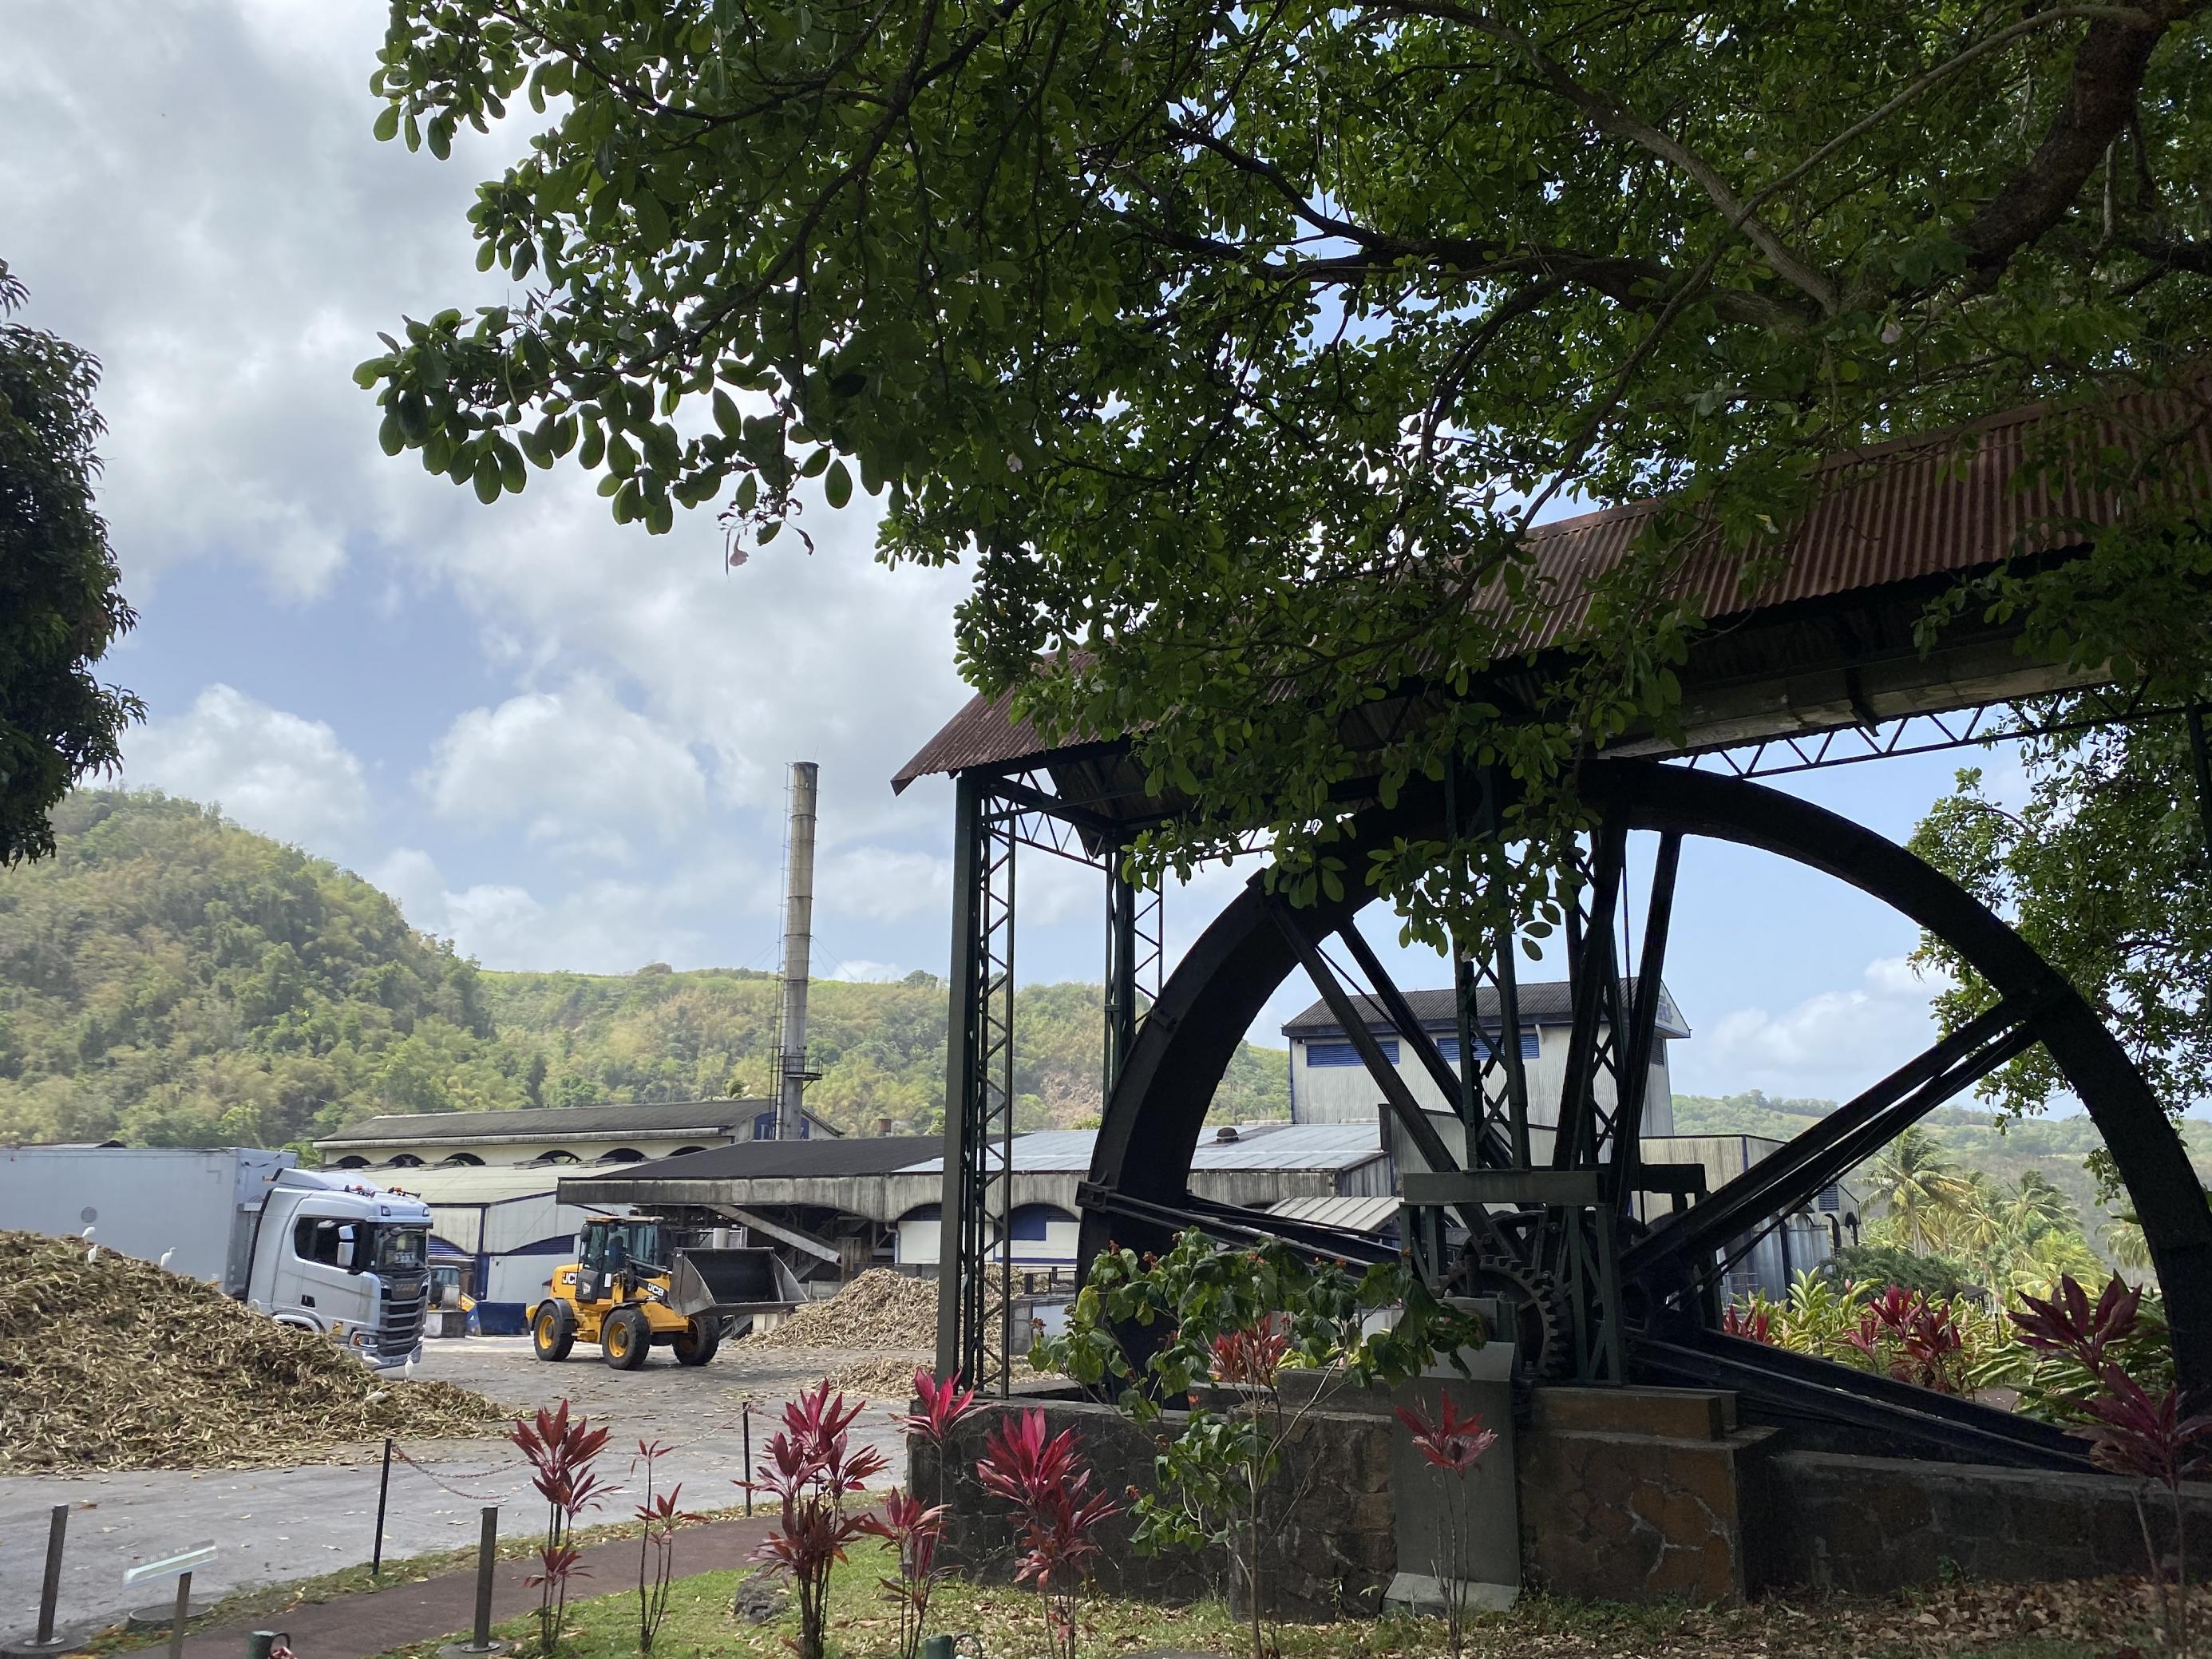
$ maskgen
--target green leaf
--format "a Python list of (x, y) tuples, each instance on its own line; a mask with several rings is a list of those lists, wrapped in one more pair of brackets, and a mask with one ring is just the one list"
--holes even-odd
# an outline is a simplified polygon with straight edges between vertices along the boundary
[(851, 477), (843, 461), (840, 459), (833, 462), (828, 470), (824, 483), (824, 494), (827, 503), (832, 509), (842, 509), (850, 500), (853, 488)]
[(374, 140), (380, 143), (391, 142), (398, 133), (401, 113), (398, 105), (388, 104), (376, 115), (372, 130)]

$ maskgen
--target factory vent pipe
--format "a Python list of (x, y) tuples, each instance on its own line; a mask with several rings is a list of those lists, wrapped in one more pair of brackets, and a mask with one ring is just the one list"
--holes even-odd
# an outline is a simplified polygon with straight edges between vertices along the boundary
[(807, 1066), (807, 1026), (818, 767), (814, 762), (794, 762), (791, 769), (786, 863), (783, 992), (778, 1057), (777, 1139), (799, 1139), (803, 1132), (803, 1091), (817, 1075)]

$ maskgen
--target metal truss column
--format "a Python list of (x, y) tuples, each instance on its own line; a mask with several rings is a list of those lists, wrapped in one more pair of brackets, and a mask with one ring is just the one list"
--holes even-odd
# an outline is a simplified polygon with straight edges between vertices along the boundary
[(1164, 963), (1164, 908), (1160, 892), (1138, 887), (1124, 875), (1121, 848), (1107, 849), (1107, 921), (1103, 1079), (1103, 1097), (1109, 1099), (1135, 1039), (1145, 1008), (1158, 997)]
[(963, 775), (956, 783), (953, 916), (949, 999), (944, 1170), (940, 1216), (937, 1364), (940, 1376), (957, 1371), (973, 1384), (1007, 1390), (1012, 1348), (1012, 1143), (1013, 1130), (1013, 927), (1015, 907), (1015, 845), (1011, 822), (985, 782)]

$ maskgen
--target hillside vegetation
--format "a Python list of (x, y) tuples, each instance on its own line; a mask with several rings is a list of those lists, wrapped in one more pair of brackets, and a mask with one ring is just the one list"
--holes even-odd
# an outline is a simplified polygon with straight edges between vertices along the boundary
[[(57, 811), (55, 857), (0, 872), (0, 1141), (119, 1139), (143, 1144), (289, 1144), (375, 1114), (680, 1099), (760, 1092), (769, 1081), (778, 988), (773, 975), (744, 970), (672, 971), (659, 963), (620, 976), (484, 971), (409, 926), (391, 898), (349, 872), (231, 824), (209, 808), (156, 794), (81, 791)], [(811, 1053), (823, 1075), (808, 1100), (841, 1127), (860, 1127), (886, 1115), (904, 1129), (932, 1131), (942, 1121), (946, 994), (933, 975), (888, 985), (817, 981), (811, 1005)], [(1097, 1113), (1102, 1011), (1096, 985), (1024, 986), (1017, 1004), (1018, 1117), (1026, 1127), (1073, 1123)], [(1287, 1113), (1285, 1056), (1248, 1046), (1232, 1068), (1216, 1109), (1242, 1119)]]
[[(2085, 1115), (2001, 1119), (1986, 1111), (1956, 1105), (1940, 1108), (1922, 1122), (1933, 1139), (1961, 1165), (2014, 1188), (2028, 1174), (2040, 1175), (2062, 1192), (2081, 1216), (2093, 1219), (2116, 1206), (2100, 1200), (2096, 1179), (2087, 1168), (2087, 1160), (2102, 1144), (2094, 1125)], [(1676, 1132), (1686, 1134), (1745, 1133), (1785, 1140), (1802, 1133), (1837, 1106), (1833, 1100), (1771, 1097), (1755, 1091), (1723, 1097), (1674, 1095)], [(2184, 1118), (2177, 1125), (2200, 1173), (2212, 1170), (2212, 1121)]]

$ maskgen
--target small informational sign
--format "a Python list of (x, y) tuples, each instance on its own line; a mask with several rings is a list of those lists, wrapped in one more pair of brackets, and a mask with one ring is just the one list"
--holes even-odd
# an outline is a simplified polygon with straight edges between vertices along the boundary
[(127, 1569), (122, 1581), (127, 1586), (184, 1575), (214, 1561), (218, 1548), (215, 1541), (210, 1540), (189, 1547), (170, 1556)]

